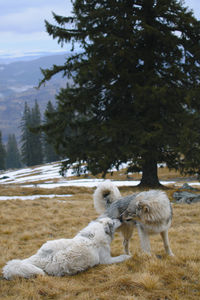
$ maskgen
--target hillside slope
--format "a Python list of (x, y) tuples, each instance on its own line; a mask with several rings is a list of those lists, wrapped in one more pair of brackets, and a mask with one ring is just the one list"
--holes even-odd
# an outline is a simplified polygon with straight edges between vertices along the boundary
[(42, 113), (43, 113), (47, 103), (50, 100), (55, 103), (55, 96), (59, 89), (65, 85), (67, 80), (63, 78), (61, 74), (55, 76), (44, 86), (39, 89), (34, 88), (38, 85), (40, 79), (42, 78), (42, 74), (40, 68), (50, 68), (53, 64), (62, 65), (66, 60), (67, 54), (63, 55), (56, 55), (44, 57), (30, 61), (23, 61), (6, 64), (0, 64), (0, 129), (3, 134), (3, 140), (6, 141), (9, 133), (15, 133), (19, 140), (20, 132), (19, 126), (22, 116), (25, 100), (31, 108), (34, 104), (34, 101), (37, 100), (39, 104)]

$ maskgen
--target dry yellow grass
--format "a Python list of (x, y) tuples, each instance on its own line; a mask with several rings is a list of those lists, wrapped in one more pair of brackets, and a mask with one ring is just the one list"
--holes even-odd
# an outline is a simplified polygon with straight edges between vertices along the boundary
[[(174, 214), (173, 223), (169, 233), (170, 241), (175, 257), (166, 257), (160, 236), (151, 236), (152, 256), (141, 254), (138, 236), (136, 229), (131, 242), (132, 259), (119, 264), (97, 266), (83, 273), (73, 276), (58, 277), (42, 276), (28, 280), (17, 278), (11, 281), (7, 281), (0, 277), (0, 300), (31, 300), (50, 299), (63, 300), (67, 299), (100, 300), (191, 300), (200, 299), (200, 278), (199, 274), (200, 266), (200, 204), (188, 205), (173, 204)], [(0, 262), (1, 269), (7, 261), (14, 258), (24, 258), (33, 254), (45, 241), (64, 237), (68, 238), (72, 237), (81, 229), (87, 225), (89, 221), (97, 217), (92, 201), (92, 189), (75, 188), (58, 190), (60, 194), (69, 193), (73, 195), (62, 202), (55, 200), (47, 200), (43, 199), (31, 201), (14, 200), (10, 201), (0, 201), (0, 247), (1, 251)], [(118, 232), (112, 243), (112, 255), (120, 255), (123, 251), (122, 240)], [(17, 193), (22, 196), (28, 190), (18, 187), (0, 187), (0, 194), (13, 195)], [(123, 195), (129, 194), (138, 188), (121, 188)], [(170, 198), (174, 189), (170, 189), (166, 191)], [(31, 195), (35, 190), (29, 190)]]

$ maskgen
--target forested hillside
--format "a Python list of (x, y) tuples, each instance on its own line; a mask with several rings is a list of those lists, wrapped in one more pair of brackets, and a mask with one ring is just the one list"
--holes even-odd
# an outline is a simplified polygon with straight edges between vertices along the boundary
[(39, 89), (34, 88), (38, 85), (39, 81), (42, 77), (40, 68), (44, 68), (49, 67), (53, 64), (61, 64), (65, 61), (66, 55), (57, 55), (44, 57), (30, 61), (21, 61), (8, 64), (0, 64), (0, 128), (2, 132), (2, 138), (5, 143), (8, 139), (8, 135), (14, 133), (18, 141), (20, 133), (19, 125), (23, 113), (24, 103), (27, 102), (30, 106), (34, 106), (34, 101), (37, 100), (41, 110), (43, 113), (49, 100), (55, 103), (55, 94), (60, 90), (58, 89), (66, 84), (66, 79), (62, 79), (62, 75), (56, 76), (44, 86)]

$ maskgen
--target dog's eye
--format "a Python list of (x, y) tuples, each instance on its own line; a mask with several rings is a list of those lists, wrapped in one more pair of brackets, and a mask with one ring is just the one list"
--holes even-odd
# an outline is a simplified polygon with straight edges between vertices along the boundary
[(132, 221), (132, 218), (127, 218), (126, 221), (128, 222)]

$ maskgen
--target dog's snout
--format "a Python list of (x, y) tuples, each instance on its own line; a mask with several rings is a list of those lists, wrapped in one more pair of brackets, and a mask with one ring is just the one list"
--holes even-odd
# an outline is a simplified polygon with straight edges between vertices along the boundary
[(115, 227), (115, 229), (116, 229), (121, 226), (121, 222), (120, 219), (116, 219), (114, 223)]
[(126, 220), (128, 216), (127, 212), (125, 210), (120, 216), (119, 220), (122, 222), (126, 221)]

